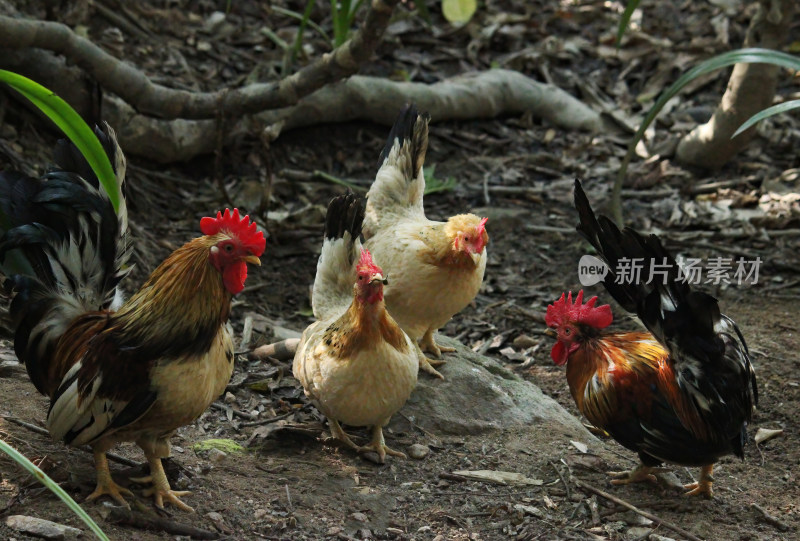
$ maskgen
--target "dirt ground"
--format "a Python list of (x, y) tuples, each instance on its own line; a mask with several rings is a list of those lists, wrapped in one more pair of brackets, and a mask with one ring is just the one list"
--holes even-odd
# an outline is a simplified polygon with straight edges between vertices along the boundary
[[(760, 398), (750, 437), (760, 428), (783, 430), (778, 437), (746, 447), (745, 461), (727, 457), (716, 466), (714, 500), (686, 500), (672, 488), (656, 486), (613, 487), (604, 472), (634, 467), (635, 456), (612, 441), (577, 441), (549, 426), (458, 436), (419, 431), (387, 433), (388, 444), (402, 449), (418, 442), (431, 449), (427, 457), (375, 464), (331, 442), (291, 376), (290, 362), (249, 360), (243, 350), (227, 393), (195, 423), (178, 431), (168, 469), (173, 486), (193, 491), (185, 500), (197, 510), (194, 516), (171, 510), (157, 515), (173, 524), (191, 525), (230, 539), (354, 539), (519, 540), (687, 538), (663, 525), (659, 526), (578, 484), (589, 484), (704, 539), (780, 540), (800, 538), (800, 491), (795, 483), (800, 456), (800, 359), (797, 355), (800, 288), (800, 219), (796, 199), (781, 199), (780, 184), (796, 193), (800, 121), (782, 116), (768, 122), (745, 152), (713, 175), (679, 168), (669, 158), (670, 143), (709, 115), (725, 86), (725, 74), (700, 84), (658, 122), (653, 143), (661, 155), (634, 164), (625, 201), (626, 216), (634, 227), (658, 229), (668, 248), (687, 257), (761, 257), (758, 285), (706, 288), (744, 331), (758, 376)], [(569, 133), (527, 117), (438, 124), (434, 110), (427, 165), (435, 165), (437, 179), (455, 178), (453, 189), (426, 196), (426, 211), (434, 220), (467, 210), (489, 216), (490, 258), (484, 287), (476, 300), (441, 331), (486, 354), (542, 389), (577, 417), (563, 371), (549, 360), (550, 340), (541, 335), (544, 308), (564, 291), (578, 289), (577, 263), (587, 246), (572, 230), (577, 220), (570, 205), (572, 178), (582, 177), (597, 208), (607, 205), (609, 188), (625, 150), (627, 135)], [(169, 252), (196, 234), (198, 218), (226, 205), (217, 182), (222, 179), (234, 203), (249, 210), (257, 208), (261, 190), (269, 190), (268, 208), (257, 219), (269, 230), (268, 249), (233, 308), (233, 324), (240, 337), (246, 316), (255, 322), (251, 346), (268, 343), (310, 323), (308, 287), (313, 280), (325, 206), (343, 187), (297, 171), (321, 170), (367, 188), (389, 127), (355, 123), (285, 132), (266, 152), (257, 137), (245, 137), (220, 158), (206, 157), (167, 168), (130, 155), (130, 204), (138, 265), (125, 287), (131, 292)], [(623, 116), (637, 119), (651, 102), (636, 99), (690, 60), (729, 48), (714, 29), (721, 10), (709, 4), (678, 10), (661, 3), (651, 8), (626, 50), (638, 53), (622, 60), (607, 51), (618, 15), (598, 2), (569, 2), (555, 10), (549, 3), (511, 1), (482, 4), (474, 27), (449, 33), (435, 12), (433, 31), (412, 18), (396, 22), (367, 73), (390, 75), (402, 71), (413, 80), (432, 81), (466, 69), (485, 69), (496, 63), (554, 83), (581, 97), (587, 85), (614, 101)], [(159, 57), (171, 48), (183, 52), (201, 87), (235, 83), (255, 68), (247, 62), (266, 13), (253, 2), (234, 2), (230, 19), (243, 27), (242, 35), (209, 38), (214, 54), (200, 54), (185, 36), (197, 32), (218, 2), (142, 2), (151, 14), (143, 17), (165, 50), (125, 34), (121, 54), (156, 73), (181, 80), (181, 71)], [(60, 445), (8, 418), (42, 426), (49, 403), (33, 389), (22, 366), (0, 371), (0, 436), (36, 462), (79, 502), (94, 489), (91, 455)], [(14, 100), (0, 102), (0, 166), (41, 172), (56, 136)], [(0, 461), (0, 538), (27, 539), (4, 525), (6, 515), (25, 514), (83, 527), (57, 499), (4, 457)], [(92, 503), (85, 507), (113, 539), (162, 539), (180, 536), (109, 523), (107, 506)], [(504, 487), (455, 477), (456, 470), (516, 471), (542, 484)], [(95, 12), (86, 21), (90, 35), (104, 43), (110, 23)], [(730, 17), (729, 44), (739, 45), (749, 12)], [(112, 473), (122, 485), (143, 472), (143, 467), (112, 463)], [(245, 449), (203, 450), (203, 441), (232, 439)], [(134, 446), (120, 446), (113, 452), (139, 463), (143, 457)], [(9, 338), (0, 344), (0, 362), (15, 359)], [(732, 188), (691, 191), (693, 187), (737, 181)], [(698, 471), (673, 468), (680, 481), (689, 483)], [(134, 509), (153, 514), (151, 501), (138, 497)], [(788, 76), (779, 90), (787, 95), (800, 89)], [(232, 48), (244, 51), (228, 66), (222, 61)], [(32, 3), (18, 2), (30, 16), (43, 16)], [(780, 232), (767, 235), (751, 224)]]

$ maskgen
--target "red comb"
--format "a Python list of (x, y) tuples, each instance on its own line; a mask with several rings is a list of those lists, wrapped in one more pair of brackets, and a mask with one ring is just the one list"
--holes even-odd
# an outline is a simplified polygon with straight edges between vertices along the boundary
[(482, 218), (477, 227), (477, 231), (480, 236), (485, 230), (485, 226), (488, 221), (489, 217), (486, 217)]
[(568, 295), (562, 294), (560, 299), (548, 306), (545, 318), (546, 326), (551, 327), (559, 326), (568, 323), (581, 323), (599, 329), (609, 326), (614, 319), (609, 305), (603, 305), (595, 307), (598, 297), (594, 296), (583, 305), (583, 290), (578, 293), (573, 305), (571, 291)]
[(364, 271), (371, 272), (382, 273), (382, 269), (378, 266), (374, 264), (372, 257), (369, 251), (362, 248), (360, 258), (358, 263), (357, 268), (359, 272)]
[(218, 211), (215, 218), (207, 217), (202, 218), (200, 222), (200, 229), (204, 235), (214, 235), (222, 231), (226, 232), (237, 237), (244, 246), (250, 250), (253, 255), (257, 256), (261, 256), (265, 248), (265, 240), (262, 232), (258, 231), (255, 222), (250, 222), (248, 214), (241, 218), (238, 209), (234, 209), (232, 213), (230, 209), (226, 209), (224, 214)]

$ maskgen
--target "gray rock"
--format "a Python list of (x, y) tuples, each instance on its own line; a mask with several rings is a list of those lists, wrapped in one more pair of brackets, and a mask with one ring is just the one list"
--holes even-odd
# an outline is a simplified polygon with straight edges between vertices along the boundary
[[(596, 438), (587, 431), (579, 421), (533, 384), (522, 379), (490, 358), (476, 354), (457, 341), (437, 334), (436, 340), (440, 344), (457, 348), (457, 352), (445, 354), (446, 364), (438, 368), (446, 380), (435, 379), (424, 373), (420, 373), (417, 386), (401, 412), (418, 426), (439, 434), (462, 435), (547, 423), (555, 429), (578, 437), (585, 442), (597, 442)], [(407, 431), (411, 428), (404, 415), (395, 415), (390, 426), (394, 431)]]
[(18, 515), (13, 515), (6, 518), (6, 525), (10, 528), (25, 534), (32, 536), (46, 539), (59, 540), (75, 537), (82, 535), (82, 530), (46, 520), (28, 516)]
[(428, 446), (420, 444), (412, 444), (408, 449), (408, 455), (412, 458), (420, 460), (426, 457), (430, 453), (430, 449)]

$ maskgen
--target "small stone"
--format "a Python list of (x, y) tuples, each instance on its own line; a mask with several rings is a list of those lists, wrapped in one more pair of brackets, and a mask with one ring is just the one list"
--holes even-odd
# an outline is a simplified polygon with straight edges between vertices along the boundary
[(196, 45), (196, 49), (201, 52), (207, 52), (212, 50), (212, 46), (210, 42), (206, 41), (198, 41)]
[(226, 17), (225, 13), (220, 11), (215, 11), (210, 14), (204, 23), (204, 27), (207, 32), (212, 33), (225, 21)]
[(335, 536), (342, 532), (342, 528), (337, 526), (332, 526), (327, 530), (326, 534), (329, 536)]
[(211, 448), (208, 452), (208, 457), (209, 461), (216, 463), (220, 463), (226, 459), (227, 455), (225, 452), (215, 448)]
[(626, 529), (625, 536), (628, 539), (642, 539), (648, 536), (648, 534), (652, 532), (652, 528), (644, 527), (640, 526), (637, 526)]
[(433, 541), (444, 541), (445, 539), (443, 535), (442, 534), (438, 534), (438, 535), (434, 537)]
[(362, 540), (363, 539), (372, 539), (372, 534), (371, 530), (364, 528), (359, 530), (359, 534)]
[(236, 401), (236, 397), (233, 393), (229, 392), (226, 392), (224, 398), (224, 402), (229, 404), (237, 402)]
[(368, 522), (368, 518), (366, 514), (359, 512), (355, 512), (350, 515), (350, 516), (353, 520), (364, 523)]
[(425, 525), (424, 525), (417, 530), (417, 533), (424, 533), (428, 532), (432, 530), (431, 526)]
[(405, 532), (401, 529), (393, 527), (387, 527), (385, 531), (387, 532), (385, 533), (395, 536), (402, 536)]
[(416, 459), (420, 460), (426, 457), (430, 452), (430, 448), (425, 445), (416, 443), (411, 445), (408, 449), (408, 453), (410, 457)]
[(77, 537), (83, 533), (80, 529), (75, 528), (39, 518), (21, 515), (13, 515), (6, 518), (6, 526), (25, 534), (36, 537), (55, 540), (62, 540), (68, 537)]
[(518, 336), (513, 340), (512, 345), (519, 350), (523, 350), (534, 346), (539, 342), (534, 339), (526, 334), (523, 334)]
[(268, 512), (267, 510), (262, 508), (259, 508), (254, 511), (254, 518), (257, 520), (262, 518), (266, 516)]

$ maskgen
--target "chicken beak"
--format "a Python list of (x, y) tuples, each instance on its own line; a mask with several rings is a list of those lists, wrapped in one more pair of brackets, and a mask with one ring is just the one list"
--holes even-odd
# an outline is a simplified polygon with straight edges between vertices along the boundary
[(469, 252), (469, 254), (471, 258), (475, 265), (478, 265), (480, 262), (482, 254), (482, 250), (481, 252)]
[(380, 282), (384, 285), (388, 285), (388, 276), (384, 278), (383, 274), (378, 273), (374, 273), (370, 281), (370, 285)]
[(256, 256), (251, 254), (243, 258), (245, 262), (259, 266), (261, 266), (261, 262), (259, 258)]
[(553, 329), (548, 327), (544, 332), (545, 335), (553, 338), (557, 338), (558, 336), (557, 332)]

